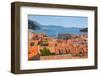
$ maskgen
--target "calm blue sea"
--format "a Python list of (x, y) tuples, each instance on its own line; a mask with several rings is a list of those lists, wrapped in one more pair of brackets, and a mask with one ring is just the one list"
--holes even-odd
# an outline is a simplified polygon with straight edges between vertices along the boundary
[(42, 27), (38, 30), (33, 30), (33, 32), (38, 33), (44, 33), (49, 36), (54, 37), (55, 37), (59, 34), (67, 34), (65, 33), (72, 34), (85, 34), (83, 32), (79, 32), (81, 31), (79, 30), (83, 28), (77, 28), (73, 27), (71, 28), (67, 28), (60, 26), (44, 26)]

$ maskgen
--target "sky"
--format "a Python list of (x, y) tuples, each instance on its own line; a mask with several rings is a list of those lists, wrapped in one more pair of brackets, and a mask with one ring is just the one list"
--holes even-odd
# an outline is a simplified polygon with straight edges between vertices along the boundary
[(49, 26), (52, 25), (60, 26), (69, 27), (75, 27), (84, 28), (88, 26), (88, 18), (86, 17), (72, 16), (57, 16), (43, 15), (28, 15), (28, 19), (35, 21), (42, 25), (48, 26), (49, 24)]

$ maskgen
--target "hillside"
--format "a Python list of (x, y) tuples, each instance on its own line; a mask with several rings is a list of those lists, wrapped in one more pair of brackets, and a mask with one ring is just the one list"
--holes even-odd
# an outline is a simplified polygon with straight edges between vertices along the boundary
[(40, 26), (38, 25), (41, 25), (36, 22), (31, 20), (28, 20), (28, 29), (36, 30), (40, 29)]
[(84, 28), (79, 31), (83, 32), (88, 32), (88, 28)]

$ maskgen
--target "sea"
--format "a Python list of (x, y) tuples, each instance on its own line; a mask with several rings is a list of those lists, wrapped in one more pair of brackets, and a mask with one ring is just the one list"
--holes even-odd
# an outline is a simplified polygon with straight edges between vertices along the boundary
[(42, 26), (41, 28), (36, 30), (31, 30), (35, 33), (44, 33), (48, 36), (53, 37), (55, 37), (59, 34), (77, 34), (78, 35), (83, 34), (87, 34), (87, 32), (83, 32), (79, 31), (83, 28), (71, 27), (66, 28), (68, 27), (56, 26)]

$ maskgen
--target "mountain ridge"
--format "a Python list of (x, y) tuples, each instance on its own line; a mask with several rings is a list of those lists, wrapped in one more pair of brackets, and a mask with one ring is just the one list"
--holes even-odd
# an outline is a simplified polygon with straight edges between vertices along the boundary
[[(30, 27), (31, 26), (33, 28), (28, 28), (33, 30), (33, 32), (37, 33), (41, 33), (42, 32), (48, 35), (49, 36), (57, 36), (57, 34), (62, 34), (66, 33), (73, 34), (82, 34), (82, 29), (84, 28), (71, 27), (72, 28), (67, 27), (69, 28), (63, 26), (51, 25), (46, 26), (48, 25), (42, 25), (36, 22), (37, 21), (32, 21), (31, 25), (28, 26)], [(29, 22), (28, 21), (28, 23), (29, 23)]]

